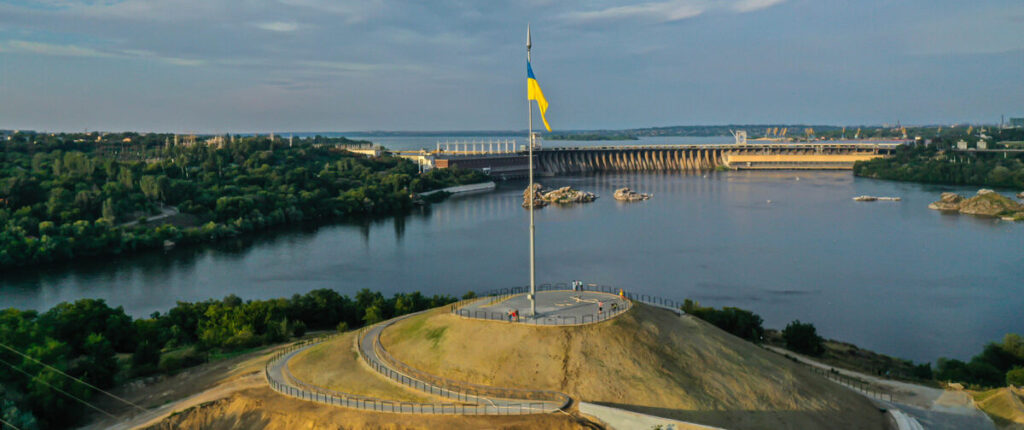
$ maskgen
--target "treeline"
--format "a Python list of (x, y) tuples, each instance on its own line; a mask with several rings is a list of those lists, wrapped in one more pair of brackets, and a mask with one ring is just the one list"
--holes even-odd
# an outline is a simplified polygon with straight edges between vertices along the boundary
[(703, 307), (696, 301), (689, 299), (685, 299), (681, 309), (688, 314), (708, 322), (717, 327), (743, 339), (756, 343), (762, 343), (764, 336), (763, 319), (758, 315), (750, 311), (734, 307), (724, 307), (720, 310), (710, 307)]
[(1024, 386), (1024, 340), (1018, 334), (1006, 334), (1002, 342), (991, 342), (984, 347), (983, 351), (966, 362), (954, 359), (940, 358), (937, 363), (935, 378), (941, 381), (960, 382), (980, 387), (1000, 387), (1006, 385)]
[(169, 373), (202, 363), (217, 355), (301, 337), (309, 330), (344, 330), (451, 303), (457, 299), (443, 295), (425, 296), (418, 292), (385, 297), (380, 293), (361, 289), (353, 299), (326, 288), (285, 299), (244, 301), (233, 295), (223, 299), (192, 303), (181, 302), (165, 313), (154, 313), (150, 317), (134, 319), (120, 307), (112, 308), (102, 300), (86, 299), (60, 304), (43, 313), (13, 309), (0, 310), (0, 418), (22, 430), (65, 428), (78, 424), (90, 409), (69, 396), (89, 401), (97, 397), (96, 391), (65, 376), (60, 371), (104, 390), (131, 378), (159, 373)]
[[(122, 161), (101, 150), (102, 145), (61, 140), (54, 136), (40, 136), (36, 143), (7, 142), (0, 157), (0, 269), (66, 260), (84, 256), (111, 255), (161, 247), (165, 244), (202, 242), (308, 220), (332, 220), (355, 216), (379, 216), (407, 212), (413, 204), (409, 193), (487, 180), (483, 173), (443, 170), (420, 175), (415, 163), (396, 157), (367, 158), (309, 139), (290, 144), (261, 137), (238, 138), (233, 144), (227, 140), (215, 145), (200, 144), (185, 146), (142, 145), (145, 161)], [(145, 218), (163, 212), (170, 214), (171, 205), (182, 213), (148, 224)]]
[[(928, 145), (908, 145), (898, 148), (893, 157), (855, 163), (854, 174), (858, 176), (891, 180), (958, 185), (967, 185), (1024, 189), (1024, 154), (1012, 154), (965, 152), (950, 151), (960, 139), (970, 139), (967, 135), (950, 133), (936, 138)], [(995, 130), (993, 140), (1024, 140), (1024, 130), (1010, 130)]]

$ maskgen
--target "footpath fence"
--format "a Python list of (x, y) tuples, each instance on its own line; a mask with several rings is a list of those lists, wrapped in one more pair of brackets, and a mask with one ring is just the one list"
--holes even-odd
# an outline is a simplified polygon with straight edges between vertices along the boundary
[[(577, 291), (595, 292), (621, 296), (627, 299), (626, 306), (606, 309), (601, 312), (579, 316), (570, 315), (566, 316), (543, 316), (539, 318), (523, 318), (512, 322), (535, 325), (555, 325), (560, 326), (589, 324), (610, 319), (622, 313), (631, 308), (631, 302), (636, 301), (659, 307), (666, 308), (681, 314), (681, 302), (654, 295), (640, 294), (627, 291), (607, 285), (589, 284), (583, 284)], [(483, 300), (489, 300), (497, 302), (519, 295), (529, 293), (529, 286), (522, 286), (496, 289), (484, 292), (476, 298), (463, 300), (450, 305), (450, 312), (464, 318), (468, 318), (501, 321), (509, 321), (508, 314), (500, 312), (492, 312), (479, 309), (464, 309), (468, 304)], [(536, 292), (553, 291), (574, 291), (567, 283), (546, 283), (537, 286)]]
[(849, 377), (833, 369), (828, 370), (812, 365), (807, 365), (813, 372), (873, 399), (884, 401), (892, 402), (892, 393), (887, 390), (876, 387), (864, 381)]
[[(496, 387), (477, 384), (454, 380), (430, 374), (411, 367), (393, 356), (384, 348), (380, 340), (382, 330), (377, 332), (373, 341), (375, 355), (385, 362), (391, 369), (397, 369), (397, 373), (410, 376), (418, 390), (427, 392), (420, 386), (435, 387), (455, 393), (456, 399), (466, 400), (467, 398), (484, 399), (488, 398), (526, 400), (538, 400), (543, 403), (530, 403), (531, 407), (548, 405), (548, 411), (553, 411), (568, 406), (572, 399), (566, 394), (548, 390), (536, 390)], [(431, 394), (437, 394), (433, 387), (428, 389)], [(363, 354), (369, 358), (371, 354)]]
[[(525, 402), (505, 403), (501, 405), (478, 403), (487, 400), (466, 394), (455, 393), (435, 387), (431, 388), (419, 381), (414, 381), (377, 361), (370, 365), (379, 373), (392, 375), (392, 379), (411, 387), (418, 385), (422, 391), (445, 397), (462, 401), (464, 403), (423, 403), (394, 401), (340, 392), (311, 385), (294, 377), (287, 366), (287, 360), (301, 350), (330, 339), (338, 334), (301, 341), (287, 347), (275, 354), (265, 365), (265, 375), (271, 388), (279, 393), (304, 400), (324, 404), (377, 412), (416, 414), (477, 415), (513, 415), (543, 413), (551, 412), (544, 402)], [(362, 329), (356, 339), (358, 343), (366, 329)], [(363, 355), (368, 364), (372, 362)]]

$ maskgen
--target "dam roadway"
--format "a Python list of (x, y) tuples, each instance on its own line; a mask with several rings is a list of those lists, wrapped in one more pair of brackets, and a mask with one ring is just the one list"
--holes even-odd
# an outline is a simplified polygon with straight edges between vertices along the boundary
[(886, 142), (880, 143), (772, 143), (681, 145), (552, 147), (535, 150), (538, 167), (543, 173), (551, 175), (596, 172), (645, 171), (692, 171), (713, 169), (720, 166), (737, 169), (852, 169), (854, 162), (890, 155), (902, 143)]
[[(907, 141), (846, 141), (842, 142), (766, 143), (753, 141), (743, 144), (620, 145), (610, 146), (541, 147), (534, 150), (534, 166), (541, 175), (555, 175), (600, 172), (673, 171), (700, 171), (723, 167), (740, 170), (851, 170), (855, 162), (888, 156)], [(434, 167), (442, 168), (455, 167), (481, 170), (499, 179), (525, 176), (529, 166), (524, 146), (509, 150), (507, 146), (500, 151), (492, 151), (490, 145), (469, 143), (457, 146), (455, 151), (440, 148), (429, 154), (435, 160)]]

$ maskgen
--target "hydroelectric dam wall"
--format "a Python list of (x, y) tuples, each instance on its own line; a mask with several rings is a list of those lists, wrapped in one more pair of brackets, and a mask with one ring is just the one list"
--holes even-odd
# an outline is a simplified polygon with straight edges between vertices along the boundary
[(698, 145), (616, 146), (578, 147), (549, 147), (535, 150), (536, 166), (541, 174), (554, 175), (596, 172), (657, 171), (692, 171), (707, 170), (722, 166), (737, 169), (852, 169), (854, 162), (890, 155), (899, 143), (824, 143), (788, 144), (720, 144)]

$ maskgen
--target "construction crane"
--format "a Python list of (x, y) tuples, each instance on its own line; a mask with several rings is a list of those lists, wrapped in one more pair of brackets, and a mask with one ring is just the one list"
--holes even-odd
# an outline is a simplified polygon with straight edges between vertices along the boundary
[(814, 136), (814, 132), (813, 128), (806, 128), (805, 131), (806, 138), (808, 141), (812, 140), (813, 136)]
[(855, 134), (854, 139), (860, 139), (861, 129), (862, 128), (858, 128)]

